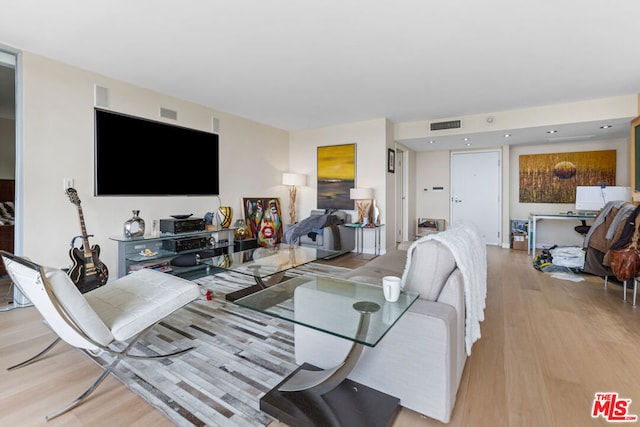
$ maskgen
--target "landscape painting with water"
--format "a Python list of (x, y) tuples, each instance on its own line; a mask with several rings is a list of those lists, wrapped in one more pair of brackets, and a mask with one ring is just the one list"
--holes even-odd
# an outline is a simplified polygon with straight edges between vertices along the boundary
[(355, 187), (355, 166), (356, 144), (343, 144), (345, 145), (324, 146), (318, 147), (317, 152), (318, 181), (317, 186), (317, 209), (337, 209), (354, 210), (354, 201), (349, 198), (349, 190)]

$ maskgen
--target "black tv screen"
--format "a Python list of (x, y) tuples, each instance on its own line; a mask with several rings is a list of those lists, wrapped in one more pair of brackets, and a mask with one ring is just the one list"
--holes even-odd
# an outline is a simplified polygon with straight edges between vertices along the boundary
[(135, 117), (106, 110), (95, 109), (95, 196), (206, 196), (219, 194), (219, 138), (217, 134)]

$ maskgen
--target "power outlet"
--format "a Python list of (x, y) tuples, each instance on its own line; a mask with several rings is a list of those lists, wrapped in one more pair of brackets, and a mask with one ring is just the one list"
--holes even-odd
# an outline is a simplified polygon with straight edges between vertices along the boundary
[(64, 178), (63, 181), (63, 187), (65, 191), (69, 188), (74, 188), (74, 179), (72, 178)]

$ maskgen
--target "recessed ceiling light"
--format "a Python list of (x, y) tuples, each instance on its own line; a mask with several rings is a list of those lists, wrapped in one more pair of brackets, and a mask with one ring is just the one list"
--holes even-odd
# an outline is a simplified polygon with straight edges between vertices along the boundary
[(432, 140), (429, 140), (428, 143), (430, 144), (432, 144), (436, 141)]
[(604, 125), (599, 127), (602, 129), (608, 129), (614, 126), (610, 125)]
[(550, 130), (548, 131), (547, 132), (547, 133), (552, 134), (559, 132), (556, 130)]
[(464, 141), (468, 141), (469, 139), (470, 138), (466, 137), (465, 136)]
[(506, 138), (511, 137), (511, 134), (508, 133), (503, 136)]
[(469, 143), (464, 144), (468, 147), (473, 146), (471, 145), (473, 144)]

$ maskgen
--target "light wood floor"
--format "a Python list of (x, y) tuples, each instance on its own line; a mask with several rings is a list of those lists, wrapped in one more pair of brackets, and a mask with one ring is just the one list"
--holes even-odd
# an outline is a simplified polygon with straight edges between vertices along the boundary
[[(600, 278), (589, 276), (582, 283), (560, 280), (535, 270), (525, 252), (489, 247), (488, 299), (481, 339), (474, 345), (471, 357), (467, 361), (450, 426), (568, 426), (607, 425), (604, 420), (590, 417), (595, 392), (617, 392), (621, 398), (631, 399), (630, 414), (640, 415), (640, 328), (638, 310), (622, 300), (622, 288), (611, 283), (606, 291)], [(0, 425), (39, 426), (104, 426), (108, 425), (155, 426), (171, 425), (165, 417), (123, 386), (113, 377), (108, 377), (88, 401), (68, 414), (46, 423), (43, 416), (73, 399), (98, 377), (100, 370), (82, 354), (66, 345), (60, 345), (44, 359), (28, 367), (8, 372), (4, 368), (28, 358), (54, 339), (32, 307), (0, 313)], [(394, 427), (443, 425), (404, 408), (394, 423)], [(348, 256), (336, 259), (333, 263), (348, 267), (360, 266), (361, 260)], [(1, 300), (7, 288), (0, 285), (0, 308), (7, 306)]]

